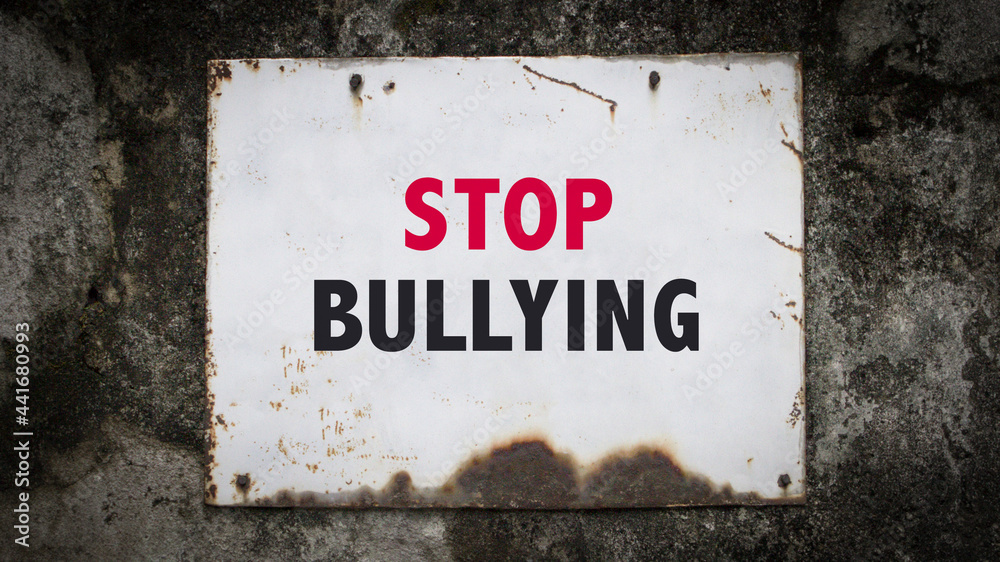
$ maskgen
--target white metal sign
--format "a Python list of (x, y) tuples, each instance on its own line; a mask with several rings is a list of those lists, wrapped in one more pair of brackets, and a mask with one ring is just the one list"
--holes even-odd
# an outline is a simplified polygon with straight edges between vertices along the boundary
[(218, 505), (459, 506), (547, 508), (793, 502), (804, 501), (803, 260), (801, 85), (796, 54), (597, 58), (359, 59), (213, 61), (209, 66), (208, 378), (212, 443), (208, 461), (206, 501)]

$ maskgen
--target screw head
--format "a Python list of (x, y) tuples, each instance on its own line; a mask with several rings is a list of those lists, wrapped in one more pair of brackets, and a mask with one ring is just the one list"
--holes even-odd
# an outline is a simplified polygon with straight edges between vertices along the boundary
[(780, 488), (785, 488), (791, 484), (791, 480), (789, 474), (781, 474), (778, 479), (778, 484)]
[(656, 71), (652, 71), (649, 76), (649, 84), (651, 89), (656, 89), (660, 81), (660, 74)]
[(361, 84), (363, 80), (361, 74), (352, 74), (349, 83), (352, 90), (357, 90)]

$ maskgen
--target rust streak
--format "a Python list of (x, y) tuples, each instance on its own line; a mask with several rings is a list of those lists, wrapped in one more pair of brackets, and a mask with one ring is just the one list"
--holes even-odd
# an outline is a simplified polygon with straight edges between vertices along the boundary
[(803, 158), (803, 154), (800, 150), (795, 147), (794, 142), (790, 142), (782, 139), (781, 143), (792, 151), (796, 156), (802, 164), (804, 162)]
[(802, 253), (802, 249), (794, 246), (783, 241), (778, 238), (769, 232), (765, 231), (765, 235), (773, 241), (783, 247), (790, 250), (800, 254)]
[(564, 81), (541, 73), (533, 69), (527, 65), (522, 65), (523, 69), (539, 77), (555, 83), (571, 87), (581, 92), (589, 95), (609, 104), (612, 112), (614, 112), (618, 104), (613, 100), (604, 97), (594, 92), (581, 87), (577, 83)]

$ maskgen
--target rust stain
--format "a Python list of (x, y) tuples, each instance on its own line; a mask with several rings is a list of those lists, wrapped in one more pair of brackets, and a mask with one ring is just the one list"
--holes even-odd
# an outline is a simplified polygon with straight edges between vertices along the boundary
[(540, 439), (513, 443), (495, 448), (487, 455), (472, 457), (449, 481), (456, 493), (467, 494), (472, 505), (484, 507), (533, 508), (560, 505), (572, 505), (576, 496), (577, 480), (571, 456), (554, 452), (548, 444)]
[(781, 143), (788, 148), (793, 152), (800, 162), (804, 164), (803, 155), (801, 151), (795, 147), (794, 143), (786, 140), (782, 140)]
[[(214, 503), (217, 488), (211, 483), (213, 479), (213, 472), (218, 466), (215, 460), (214, 452), (218, 442), (215, 425), (212, 421), (211, 413), (214, 411), (215, 403), (215, 395), (209, 391), (206, 396), (206, 406), (204, 422), (207, 426), (208, 430), (208, 440), (205, 452), (204, 473), (204, 481), (207, 503)], [(212, 358), (210, 346), (206, 344), (206, 372), (210, 373), (214, 372), (214, 362)]]
[[(215, 397), (214, 393), (208, 392), (206, 395), (206, 405), (204, 422), (208, 432), (208, 441), (205, 453), (205, 480), (206, 484), (212, 480), (212, 472), (216, 465), (214, 459), (214, 451), (218, 442), (217, 437), (216, 429), (211, 416), (215, 408)], [(215, 374), (216, 369), (211, 346), (206, 335), (206, 361), (205, 366), (206, 376), (206, 380), (210, 380)]]
[[(439, 488), (415, 489), (410, 475), (404, 471), (397, 472), (381, 490), (365, 486), (349, 492), (323, 493), (283, 490), (254, 502), (258, 506), (427, 507), (473, 507), (503, 509), (536, 509), (658, 507), (695, 504), (730, 505), (796, 504), (804, 502), (804, 496), (787, 496), (777, 499), (764, 499), (753, 493), (743, 494), (734, 493), (729, 485), (719, 486), (700, 475), (687, 472), (667, 453), (657, 448), (642, 446), (607, 456), (588, 471), (580, 470), (571, 455), (557, 452), (542, 438), (530, 438), (497, 446), (487, 453), (470, 458)], [(328, 456), (337, 452), (328, 448)]]
[(777, 483), (783, 490), (791, 484), (791, 480), (788, 474), (781, 474), (778, 479)]
[(215, 484), (211, 484), (213, 478), (212, 474), (213, 470), (217, 467), (217, 464), (212, 453), (206, 453), (205, 472), (205, 482), (206, 486), (210, 489)]
[[(292, 460), (288, 446), (284, 442), (284, 438), (279, 438), (277, 445), (277, 449), (288, 459)], [(295, 464), (294, 459), (292, 464)]]
[(790, 424), (794, 428), (801, 421), (803, 413), (801, 405), (804, 401), (804, 390), (800, 389), (795, 398), (792, 409), (786, 422)]
[(355, 94), (352, 98), (353, 99), (352, 110), (352, 121), (355, 128), (359, 130), (362, 126), (363, 110), (363, 98), (359, 95)]
[(217, 86), (223, 81), (232, 79), (232, 72), (228, 61), (209, 61), (208, 66), (208, 90), (209, 94), (215, 93)]
[(654, 448), (641, 447), (622, 455), (617, 455), (605, 460), (588, 480), (584, 489), (593, 507), (651, 507), (669, 505), (753, 503), (759, 500), (755, 495), (737, 495), (727, 486), (716, 488), (707, 478), (684, 471), (668, 454)]
[(783, 241), (778, 238), (770, 232), (765, 231), (765, 235), (773, 241), (783, 247), (790, 250), (800, 254), (802, 253), (802, 249), (794, 246)]
[(248, 472), (245, 474), (236, 474), (232, 477), (231, 483), (243, 499), (243, 503), (248, 503), (248, 498), (253, 482)]
[[(765, 89), (762, 84), (762, 83), (759, 82), (760, 91), (761, 93), (768, 102), (770, 105), (770, 97), (772, 92), (771, 89)], [(782, 129), (784, 129), (783, 124), (782, 125)]]
[(533, 69), (526, 64), (521, 67), (527, 71), (539, 77), (561, 85), (565, 85), (596, 98), (610, 105), (610, 111), (614, 113), (618, 104), (613, 100), (604, 97), (592, 91), (586, 89), (573, 82), (569, 82), (545, 75)]

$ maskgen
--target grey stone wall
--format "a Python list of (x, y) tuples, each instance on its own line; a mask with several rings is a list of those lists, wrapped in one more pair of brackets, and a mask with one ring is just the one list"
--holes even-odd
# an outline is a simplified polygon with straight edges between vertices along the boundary
[[(409, 0), (376, 5), (353, 0), (113, 2), (109, 0), (12, 0), (0, 5), (0, 368), (3, 435), (12, 432), (14, 322), (31, 322), (37, 370), (32, 382), (33, 457), (30, 550), (14, 547), (9, 507), (15, 498), (12, 479), (3, 474), (3, 559), (418, 559), (875, 558), (997, 557), (1000, 553), (1000, 67), (1000, 1), (935, 2), (915, 0), (678, 2)], [(512, 511), (237, 509), (207, 508), (202, 499), (205, 405), (203, 374), (205, 203), (205, 61), (214, 58), (462, 55), (659, 54), (730, 51), (802, 51), (805, 91), (808, 503), (803, 507), (533, 512)], [(15, 465), (13, 447), (3, 446), (4, 470)]]

